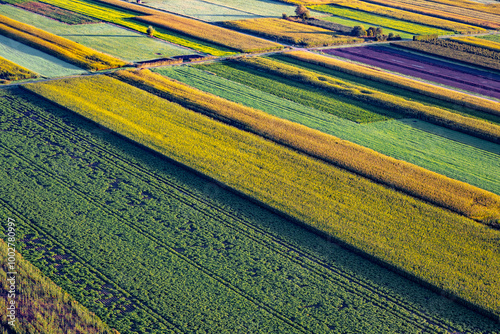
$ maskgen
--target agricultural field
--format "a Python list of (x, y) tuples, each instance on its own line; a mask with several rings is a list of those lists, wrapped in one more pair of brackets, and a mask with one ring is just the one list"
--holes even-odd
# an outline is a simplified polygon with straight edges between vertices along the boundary
[(38, 28), (73, 41), (102, 52), (129, 61), (137, 61), (181, 55), (196, 54), (194, 50), (184, 48), (155, 39), (148, 38), (147, 36), (106, 23), (78, 25), (68, 25), (63, 23), (55, 22), (51, 19), (27, 11), (19, 8), (5, 5), (0, 5), (0, 14), (21, 22), (32, 25)]
[(337, 0), (332, 8), (334, 14), (337, 8), (355, 10), (364, 13), (370, 13), (386, 17), (429, 26), (452, 31), (463, 34), (478, 33), (486, 32), (486, 29), (473, 26), (448, 20), (420, 14), (414, 13), (410, 11), (386, 7), (359, 1), (349, 1)]
[[(366, 29), (368, 29), (370, 25), (369, 23), (348, 19), (336, 16), (327, 16), (329, 17), (325, 17), (321, 18), (321, 20), (327, 22), (331, 22), (351, 27), (360, 26), (360, 25), (364, 27)], [(393, 33), (395, 35), (399, 35), (401, 38), (406, 39), (412, 39), (413, 35), (409, 33), (384, 27), (383, 28), (384, 35), (385, 34)]]
[(0, 33), (5, 36), (42, 51), (60, 59), (86, 69), (94, 71), (125, 66), (127, 63), (120, 59), (99, 52), (69, 40), (47, 32), (43, 30), (6, 17), (0, 14)]
[(500, 52), (491, 50), (481, 47), (469, 45), (450, 40), (446, 40), (436, 39), (438, 40), (422, 41), (400, 42), (391, 43), (393, 45), (405, 49), (440, 57), (453, 61), (475, 66), (491, 70), (500, 71)]
[(79, 14), (63, 9), (44, 3), (33, 1), (28, 1), (8, 0), (3, 2), (10, 3), (31, 12), (42, 15), (49, 18), (59, 21), (63, 23), (74, 25), (81, 24), (87, 24), (98, 23), (102, 21), (83, 15)]
[(404, 52), (387, 47), (368, 47), (339, 48), (337, 49), (321, 50), (325, 53), (345, 58), (408, 76), (419, 78), (429, 81), (471, 92), (500, 99), (500, 76), (489, 72), (471, 69), (464, 66), (456, 65), (426, 57)]
[(0, 84), (10, 83), (10, 81), (14, 81), (35, 78), (39, 76), (37, 74), (10, 61), (4, 58), (0, 57)]
[(291, 5), (281, 4), (277, 2), (268, 0), (258, 1), (232, 0), (176, 0), (172, 1), (160, 0), (152, 0), (147, 2), (147, 5), (152, 7), (166, 10), (170, 12), (178, 13), (206, 21), (215, 22), (219, 21), (238, 20), (265, 17), (281, 17), (282, 13), (293, 14), (295, 8)]
[[(420, 24), (405, 21), (393, 18), (389, 18), (357, 10), (331, 5), (321, 5), (319, 6), (311, 6), (310, 8), (314, 10), (332, 14), (335, 16), (363, 22), (367, 25), (373, 25), (401, 31), (415, 35), (428, 35), (432, 34), (445, 35), (449, 35), (453, 34), (453, 31), (446, 29), (441, 29)], [(328, 21), (328, 18), (320, 18)]]
[[(104, 323), (100, 319), (74, 300), (70, 295), (42, 274), (39, 269), (22, 257), (17, 251), (4, 241), (0, 239), (0, 285), (3, 291), (10, 291), (10, 287), (6, 278), (13, 276), (8, 273), (13, 271), (9, 264), (14, 263), (16, 282), (22, 289), (17, 297), (21, 300), (17, 321), (16, 333), (41, 333), (62, 334), (82, 332), (89, 334), (119, 334)], [(0, 205), (0, 212), (7, 222), (12, 224), (11, 227), (15, 230), (19, 227), (16, 221), (4, 207)], [(8, 319), (5, 312), (0, 317), (0, 328), (5, 327), (4, 333), (12, 333), (6, 329), (9, 318)], [(9, 300), (2, 298), (0, 303), (2, 310), (7, 310)], [(9, 253), (14, 251), (15, 261), (8, 257)], [(33, 314), (40, 314), (37, 318), (33, 319)]]
[(20, 43), (16, 41), (0, 35), (0, 56), (20, 66), (28, 69), (33, 72), (37, 73), (42, 76), (50, 78), (87, 73), (87, 71), (47, 54), (43, 52)]
[[(131, 19), (144, 14), (124, 7), (117, 7), (118, 5), (109, 4), (103, 1), (97, 2), (89, 0), (73, 0), (69, 1), (63, 0), (44, 0), (44, 2), (72, 11), (121, 26), (142, 33), (147, 33), (148, 25)], [(193, 49), (197, 51), (217, 56), (226, 56), (237, 53), (233, 50), (225, 47), (219, 46), (182, 34), (160, 28), (156, 28), (155, 37), (178, 45)], [(122, 6), (132, 6), (140, 9), (145, 7), (136, 6), (120, 1), (116, 1)], [(146, 16), (150, 12), (146, 10)], [(157, 13), (157, 11), (152, 12)]]
[(500, 52), (500, 43), (489, 40), (480, 39), (475, 37), (463, 37), (461, 38), (452, 38), (451, 40), (460, 42), (469, 45), (476, 46), (490, 50), (498, 52)]
[[(287, 214), (316, 230), (382, 261), (392, 268), (424, 282), (439, 286), (445, 291), (496, 316), (500, 310), (497, 272), (500, 266), (500, 255), (494, 250), (496, 238), (500, 236), (499, 231), (407, 196), (293, 151), (186, 109), (116, 80), (101, 76), (93, 76), (24, 85), (24, 87), (110, 129), (204, 174), (262, 203)], [(217, 315), (225, 314), (226, 310), (220, 310)], [(453, 261), (459, 255), (461, 262)], [(236, 163), (237, 169), (228, 168)]]
[(477, 38), (483, 39), (491, 41), (498, 43), (500, 43), (500, 34), (496, 34), (494, 35), (489, 35), (477, 36)]
[(317, 27), (305, 25), (287, 20), (271, 18), (263, 18), (259, 19), (252, 19), (237, 21), (224, 21), (223, 26), (253, 34), (279, 42), (284, 42), (289, 44), (305, 46), (309, 47), (334, 45), (355, 43), (363, 41), (361, 39), (338, 34), (329, 30)]
[[(457, 133), (447, 129), (413, 119), (405, 119), (365, 124), (357, 124), (310, 106), (303, 105), (304, 101), (291, 86), (279, 86), (278, 81), (263, 77), (242, 69), (220, 64), (214, 64), (207, 66), (201, 66), (205, 71), (190, 67), (178, 67), (166, 69), (157, 69), (158, 72), (202, 90), (230, 100), (309, 127), (358, 144), (400, 160), (406, 161), (424, 168), (473, 185), (500, 195), (500, 172), (497, 167), (500, 146), (472, 137)], [(282, 93), (290, 92), (289, 95), (276, 96), (278, 92), (269, 88), (278, 87)], [(425, 147), (427, 150), (415, 150), (415, 147)], [(454, 151), (453, 155), (447, 154)]]
[[(385, 0), (370, 0), (364, 2), (372, 3), (388, 7), (386, 10), (389, 10), (393, 8), (400, 9), (410, 12), (427, 15), (429, 16), (452, 21), (469, 24), (488, 29), (496, 29), (500, 28), (500, 23), (496, 17), (492, 20), (488, 20), (489, 17), (485, 17), (484, 13), (471, 12), (463, 10), (461, 11), (456, 11), (457, 7), (448, 8), (438, 4), (428, 1), (411, 1), (405, 0), (401, 1)], [(430, 7), (425, 6), (429, 3)]]
[[(9, 188), (3, 187), (0, 211), (20, 222), (24, 257), (37, 265), (52, 279), (121, 333), (152, 333), (213, 331), (237, 333), (262, 331), (324, 333), (346, 330), (361, 332), (397, 331), (406, 333), (463, 331), (484, 332), (498, 330), (497, 324), (395, 274), (217, 186), (212, 182), (114, 135), (107, 130), (21, 90), (3, 91), (2, 102), (2, 153), (0, 157), (2, 180), (9, 180)], [(52, 203), (50, 210), (42, 203)], [(142, 103), (143, 93), (136, 98)], [(161, 101), (148, 98), (148, 103)]]

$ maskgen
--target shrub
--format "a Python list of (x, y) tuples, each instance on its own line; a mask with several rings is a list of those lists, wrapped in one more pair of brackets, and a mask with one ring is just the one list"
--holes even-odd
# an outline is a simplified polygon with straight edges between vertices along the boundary
[(155, 33), (155, 29), (150, 25), (149, 27), (148, 25), (147, 32), (147, 33), (149, 37), (153, 37), (154, 33)]
[(367, 36), (367, 32), (363, 26), (355, 26), (351, 32), (352, 36), (360, 37), (364, 37)]

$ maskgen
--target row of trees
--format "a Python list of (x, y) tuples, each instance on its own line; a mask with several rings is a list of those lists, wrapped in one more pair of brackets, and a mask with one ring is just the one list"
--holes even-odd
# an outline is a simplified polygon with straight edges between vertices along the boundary
[(367, 29), (360, 25), (361, 26), (355, 26), (350, 34), (357, 37), (374, 37), (376, 41), (395, 40), (400, 40), (401, 38), (400, 36), (393, 33), (392, 32), (387, 35), (386, 36), (383, 32), (383, 28), (379, 27), (370, 27)]

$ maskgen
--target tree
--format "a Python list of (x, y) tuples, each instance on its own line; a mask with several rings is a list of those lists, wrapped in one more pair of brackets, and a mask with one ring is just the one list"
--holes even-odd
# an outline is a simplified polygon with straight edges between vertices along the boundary
[(310, 17), (310, 13), (308, 9), (303, 5), (298, 5), (296, 9), (295, 10), (296, 15), (303, 19), (307, 19)]
[(150, 25), (147, 29), (147, 33), (149, 37), (153, 37), (154, 33), (155, 33), (155, 29), (151, 26)]
[(369, 27), (367, 31), (367, 36), (370, 37), (374, 37), (375, 35), (375, 30), (377, 30), (373, 27)]
[(383, 35), (383, 28), (381, 27), (377, 27), (375, 30), (375, 35)]
[(352, 29), (351, 34), (352, 35), (358, 37), (363, 37), (367, 36), (367, 32), (363, 26), (356, 26)]

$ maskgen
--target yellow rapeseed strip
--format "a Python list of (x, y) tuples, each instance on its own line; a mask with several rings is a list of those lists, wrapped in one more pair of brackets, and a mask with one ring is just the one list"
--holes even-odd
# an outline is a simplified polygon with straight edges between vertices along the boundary
[(500, 43), (483, 39), (472, 37), (459, 37), (455, 38), (451, 38), (451, 40), (457, 41), (469, 45), (482, 47), (487, 49), (495, 51), (500, 52)]
[(323, 46), (341, 44), (346, 44), (364, 41), (358, 38), (342, 36), (330, 30), (281, 19), (271, 18), (260, 18), (256, 19), (252, 19), (232, 21), (227, 21), (223, 22), (224, 26), (258, 35), (270, 39), (296, 45), (303, 45), (311, 47), (316, 46)]
[(400, 19), (401, 20), (430, 26), (454, 31), (458, 33), (475, 33), (486, 32), (486, 30), (478, 27), (443, 19), (432, 17), (398, 9), (381, 6), (355, 0), (336, 0), (335, 5), (358, 10), (392, 18)]
[(451, 90), (393, 74), (354, 63), (343, 61), (309, 52), (299, 51), (293, 51), (283, 54), (289, 57), (353, 75), (358, 77), (365, 78), (400, 88), (406, 89), (424, 95), (446, 101), (462, 105), (469, 108), (488, 113), (493, 115), (500, 116), (500, 104), (496, 102), (456, 91)]
[(102, 53), (77, 43), (23, 23), (16, 21), (4, 16), (0, 15), (0, 33), (8, 37), (52, 55), (63, 60), (89, 70), (100, 70), (121, 67), (129, 64), (122, 60)]
[(498, 252), (500, 232), (466, 218), (395, 191), (247, 132), (232, 127), (106, 76), (89, 76), (24, 85), (23, 87), (179, 162), (215, 179), (240, 192), (287, 214), (320, 231), (375, 257), (410, 276), (424, 281), (498, 316), (500, 311), (500, 252)]
[(227, 29), (210, 24), (191, 19), (165, 13), (161, 14), (137, 17), (135, 19), (142, 22), (181, 33), (212, 43), (228, 47), (243, 52), (261, 52), (266, 51), (279, 50), (284, 47), (280, 44), (267, 41), (263, 39), (247, 35)]
[(500, 220), (500, 196), (427, 170), (409, 163), (392, 158), (358, 145), (301, 125), (278, 118), (257, 110), (232, 102), (146, 70), (139, 71), (119, 71), (112, 74), (123, 81), (194, 110), (199, 111), (224, 121), (230, 120), (231, 124), (302, 152), (346, 169), (429, 202), (449, 209), (473, 219), (486, 221)]
[(240, 60), (247, 65), (297, 81), (309, 84), (329, 90), (337, 94), (341, 94), (348, 97), (385, 108), (430, 122), (496, 143), (500, 143), (500, 126), (482, 120), (470, 118), (435, 107), (428, 106), (396, 96), (351, 84), (338, 79), (268, 59), (264, 58), (251, 58)]
[(0, 84), (5, 84), (11, 81), (34, 78), (38, 77), (38, 74), (31, 71), (8, 60), (4, 58), (0, 57)]

